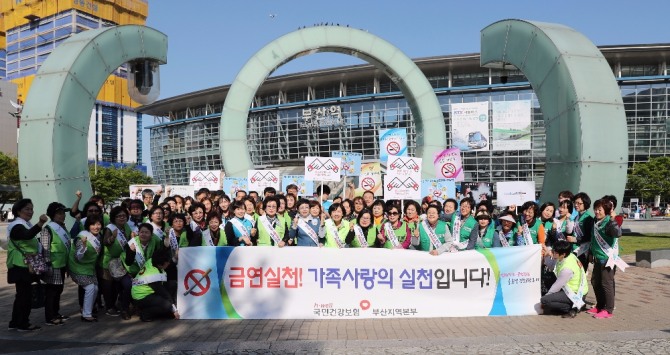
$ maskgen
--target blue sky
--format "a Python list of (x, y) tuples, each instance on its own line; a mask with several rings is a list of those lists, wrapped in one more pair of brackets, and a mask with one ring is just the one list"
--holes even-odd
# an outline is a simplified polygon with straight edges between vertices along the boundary
[[(255, 52), (271, 41), (302, 26), (311, 26), (316, 23), (336, 23), (366, 30), (393, 43), (411, 58), (479, 52), (479, 31), (491, 23), (504, 19), (514, 18), (564, 24), (582, 33), (597, 45), (655, 43), (670, 42), (667, 30), (667, 0), (629, 1), (611, 0), (607, 1), (569, 0), (548, 1), (534, 0), (491, 1), (383, 0), (371, 1), (271, 0), (150, 0), (147, 25), (165, 33), (169, 41), (168, 64), (161, 66), (161, 99), (185, 93), (231, 83), (240, 69)], [(364, 63), (358, 59), (340, 54), (317, 54), (293, 60), (277, 70), (273, 75)], [(150, 164), (148, 130), (143, 131), (143, 153), (145, 164)], [(150, 117), (143, 122), (147, 125), (154, 123)]]

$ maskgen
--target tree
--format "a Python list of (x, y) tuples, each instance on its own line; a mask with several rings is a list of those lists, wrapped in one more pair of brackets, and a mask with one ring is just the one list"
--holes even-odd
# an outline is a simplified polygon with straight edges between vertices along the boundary
[(646, 200), (650, 200), (657, 196), (661, 196), (662, 201), (670, 199), (670, 156), (661, 157), (651, 158), (647, 163), (636, 163), (628, 175), (627, 189), (634, 191), (636, 195), (641, 197)]
[(0, 185), (5, 185), (0, 188), (0, 212), (4, 209), (6, 203), (15, 200), (20, 199), (22, 196), (20, 191), (7, 191), (8, 189), (19, 188), (20, 186), (20, 182), (18, 164), (18, 160), (16, 157), (12, 157), (0, 152)]
[(89, 174), (91, 178), (91, 182), (94, 193), (102, 196), (106, 202), (112, 202), (124, 196), (129, 196), (129, 186), (136, 184), (153, 184), (153, 179), (134, 167), (130, 166), (122, 168), (108, 167), (97, 167), (97, 174), (94, 172), (95, 168), (93, 165), (89, 165)]

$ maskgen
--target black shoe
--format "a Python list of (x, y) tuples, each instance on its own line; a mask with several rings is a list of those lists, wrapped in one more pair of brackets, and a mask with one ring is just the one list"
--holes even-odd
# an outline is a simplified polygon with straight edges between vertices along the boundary
[(153, 319), (146, 317), (140, 316), (140, 320), (143, 322), (152, 322), (153, 320)]
[(57, 326), (65, 324), (63, 322), (63, 321), (58, 318), (55, 318), (51, 320), (44, 323), (48, 326)]
[(8, 330), (16, 330), (18, 327), (16, 325), (11, 322), (10, 322), (8, 326)]
[(21, 327), (17, 327), (17, 330), (20, 332), (24, 332), (35, 331), (41, 329), (41, 327), (33, 325), (27, 325), (29, 326)]
[(107, 310), (105, 314), (109, 316), (111, 316), (115, 317), (120, 315), (120, 312), (115, 308), (111, 308)]
[(562, 315), (561, 317), (564, 318), (575, 318), (578, 312), (578, 311), (574, 308), (569, 311), (569, 312)]
[(58, 314), (57, 316), (57, 320), (58, 319), (62, 321), (65, 321), (71, 318), (68, 316), (63, 316), (65, 315)]
[(87, 318), (82, 316), (81, 319), (82, 322), (97, 322), (98, 320), (97, 318), (93, 317)]
[(131, 314), (129, 312), (125, 311), (124, 310), (121, 314), (121, 318), (124, 320), (130, 320), (131, 318)]

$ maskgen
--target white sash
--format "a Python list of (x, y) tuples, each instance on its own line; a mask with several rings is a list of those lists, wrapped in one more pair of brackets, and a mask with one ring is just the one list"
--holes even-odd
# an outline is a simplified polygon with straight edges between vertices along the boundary
[(101, 248), (101, 244), (97, 237), (88, 231), (83, 231), (79, 233), (81, 234), (80, 235), (84, 236), (87, 238), (87, 242), (90, 242), (93, 247), (94, 247), (95, 251), (99, 254)]
[(170, 246), (173, 252), (177, 251), (179, 248), (179, 244), (177, 236), (175, 230), (174, 232), (174, 228), (171, 228), (168, 234)]
[(453, 227), (453, 231), (452, 236), (453, 244), (457, 249), (462, 250), (466, 249), (467, 247), (468, 241), (466, 241), (462, 243), (460, 241), (460, 234), (461, 224), (462, 222), (460, 213), (458, 213), (455, 218)]
[(252, 223), (253, 226), (256, 222), (252, 215), (246, 214), (245, 212), (244, 218)]
[(386, 236), (390, 241), (394, 248), (397, 248), (400, 244), (393, 228), (390, 222), (387, 222), (383, 225)]
[(343, 242), (340, 238), (337, 227), (336, 227), (334, 222), (330, 219), (329, 219), (325, 221), (325, 225), (328, 231), (333, 237), (339, 249), (340, 248), (344, 248), (345, 246)]
[(30, 222), (26, 221), (19, 217), (16, 217), (14, 221), (9, 224), (7, 228), (7, 236), (9, 237), (10, 234), (12, 229), (17, 225), (21, 224), (22, 225), (27, 229), (29, 229), (33, 227), (33, 226)]
[(427, 222), (427, 220), (424, 220), (421, 222), (433, 245), (435, 249), (438, 249), (442, 244), (436, 234), (434, 229), (429, 226)]
[(239, 219), (235, 218), (234, 218), (230, 221), (236, 229), (241, 233), (243, 237), (245, 237), (249, 238), (250, 236), (249, 232), (247, 230), (244, 225)]
[(141, 269), (144, 265), (146, 261), (143, 250), (141, 244), (136, 242), (136, 239), (132, 238), (128, 243), (130, 245), (135, 245), (135, 260), (138, 265)]
[(132, 284), (134, 286), (145, 285), (156, 282), (166, 282), (167, 280), (167, 275), (164, 273), (159, 273), (157, 274), (153, 274), (148, 276), (140, 275), (133, 279)]
[[(270, 236), (274, 242), (275, 246), (278, 247), (281, 240), (281, 239), (277, 231), (272, 226), (269, 220), (266, 215), (264, 215), (259, 217), (259, 220)], [(277, 222), (280, 223), (279, 219)]]
[[(502, 247), (508, 247), (510, 246), (509, 243), (502, 230), (498, 230), (500, 231), (497, 231), (498, 236), (501, 243)], [(512, 233), (513, 235), (515, 234), (513, 233)]]
[[(216, 246), (216, 243), (215, 245), (211, 236), (211, 231), (209, 228), (202, 232), (202, 237), (205, 242), (207, 246)], [(225, 238), (224, 230), (223, 229), (219, 229), (219, 241), (223, 238)]]
[(298, 217), (299, 219), (298, 223), (298, 227), (305, 233), (314, 241), (317, 246), (319, 245), (318, 236), (314, 231), (303, 219)]
[[(522, 225), (522, 232), (525, 243), (525, 245), (532, 245), (534, 244), (533, 241), (528, 224), (524, 218)], [(537, 220), (536, 223), (538, 223)]]
[(165, 234), (161, 227), (159, 226), (157, 226), (153, 223), (150, 224), (153, 226), (153, 233), (161, 239), (161, 242), (164, 238)]
[(566, 238), (563, 232), (562, 233), (563, 222), (562, 222), (558, 219), (554, 218), (553, 221), (553, 222), (556, 226), (556, 240), (566, 240)]
[(602, 223), (602, 220), (594, 224), (594, 236), (599, 246), (605, 253), (608, 257), (606, 267), (614, 268), (614, 266), (618, 266), (623, 273), (628, 266), (618, 255), (618, 240), (615, 240), (614, 247), (610, 247), (610, 246), (604, 239), (600, 234), (598, 227), (598, 223)]
[(129, 218), (127, 222), (132, 232), (133, 232), (136, 234), (140, 233), (139, 232), (139, 224), (137, 224)]
[(356, 236), (359, 241), (360, 246), (365, 248), (369, 247), (369, 244), (367, 243), (367, 239), (365, 235), (363, 235), (363, 233), (362, 229), (359, 225), (355, 225), (354, 227), (354, 231)]
[(564, 292), (572, 302), (574, 308), (581, 309), (585, 303), (583, 299), (584, 294), (583, 293), (584, 288), (586, 283), (586, 274), (583, 270), (583, 266), (578, 262), (579, 267), (580, 271), (580, 283), (577, 294), (568, 288), (567, 282), (562, 289)]
[(113, 224), (110, 223), (107, 227), (113, 233), (114, 231), (118, 231), (117, 234), (116, 239), (122, 248), (124, 248), (127, 243), (127, 241), (125, 235), (122, 230), (117, 227)]
[(70, 238), (68, 232), (60, 225), (52, 221), (48, 223), (48, 226), (54, 231), (55, 231), (58, 236), (62, 242), (66, 247), (67, 250), (69, 250), (71, 246), (70, 242)]
[[(581, 244), (580, 245), (575, 251), (572, 252), (574, 253), (578, 256), (580, 256), (587, 252), (590, 248), (590, 242), (586, 242)], [(574, 230), (574, 234), (577, 239), (578, 240), (582, 240), (581, 239), (584, 235), (579, 224), (579, 220), (577, 220), (576, 222), (575, 220)]]
[(195, 221), (191, 220), (189, 224), (194, 232), (197, 232), (201, 230), (200, 227)]

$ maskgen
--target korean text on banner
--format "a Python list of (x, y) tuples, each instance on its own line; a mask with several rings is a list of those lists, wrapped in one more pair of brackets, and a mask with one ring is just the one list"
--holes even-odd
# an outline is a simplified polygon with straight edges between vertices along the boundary
[(220, 190), (222, 187), (222, 175), (221, 170), (199, 171), (192, 170), (190, 173), (189, 184), (193, 186), (195, 191), (201, 188), (206, 188), (212, 191)]
[(282, 187), (283, 191), (286, 191), (287, 186), (293, 184), (298, 187), (298, 196), (312, 196), (314, 192), (314, 185), (313, 181), (306, 180), (304, 175), (282, 175)]
[(369, 248), (263, 248), (195, 247), (181, 249), (178, 267), (178, 304), (182, 319), (339, 319), (532, 315), (537, 314), (535, 307), (540, 297), (540, 245), (506, 247), (448, 253), (436, 257), (425, 253)]
[(248, 191), (248, 178), (226, 177), (223, 184), (223, 190), (226, 194), (232, 198), (236, 196), (237, 191)]
[(532, 181), (512, 181), (508, 182), (496, 182), (497, 200), (497, 204), (500, 206), (507, 206), (514, 205), (519, 206), (528, 201), (535, 201), (535, 183)]
[(331, 155), (335, 158), (341, 158), (341, 169), (340, 174), (343, 176), (357, 176), (361, 174), (361, 165), (362, 155), (361, 153), (347, 152), (337, 151), (333, 151)]
[(451, 121), (453, 145), (464, 151), (473, 150), (480, 150), (489, 151), (489, 124), (488, 101), (485, 102), (461, 103), (453, 103), (451, 106)]
[(462, 166), (461, 152), (459, 148), (452, 147), (437, 153), (435, 153), (433, 158), (436, 174), (438, 178), (449, 179), (453, 179), (456, 181), (464, 181), (464, 172)]
[(440, 203), (444, 203), (448, 198), (456, 198), (455, 192), (456, 194), (455, 181), (452, 179), (425, 179), (421, 181), (421, 197), (430, 196), (432, 200), (440, 201)]
[(387, 168), (386, 173), (391, 176), (398, 177), (413, 177), (420, 180), (421, 176), (421, 172), (422, 158), (408, 157), (389, 157), (387, 163)]
[(393, 199), (398, 199), (402, 200), (407, 199), (414, 199), (418, 200), (422, 198), (421, 193), (421, 180), (411, 176), (406, 177), (400, 176), (384, 175), (384, 199), (388, 200)]
[(341, 158), (324, 157), (326, 158), (318, 157), (305, 157), (305, 179), (312, 181), (340, 181), (340, 174)]
[(521, 100), (519, 101), (494, 101), (492, 104), (492, 121), (493, 125), (492, 136), (492, 150), (500, 151), (513, 150), (531, 150), (531, 104), (530, 100)]
[(390, 156), (407, 156), (407, 133), (405, 128), (395, 128), (391, 129), (384, 129), (379, 131), (380, 162), (386, 162)]
[(248, 170), (248, 183), (249, 191), (257, 191), (260, 195), (266, 187), (274, 187), (277, 191), (280, 190), (280, 175), (279, 170)]

